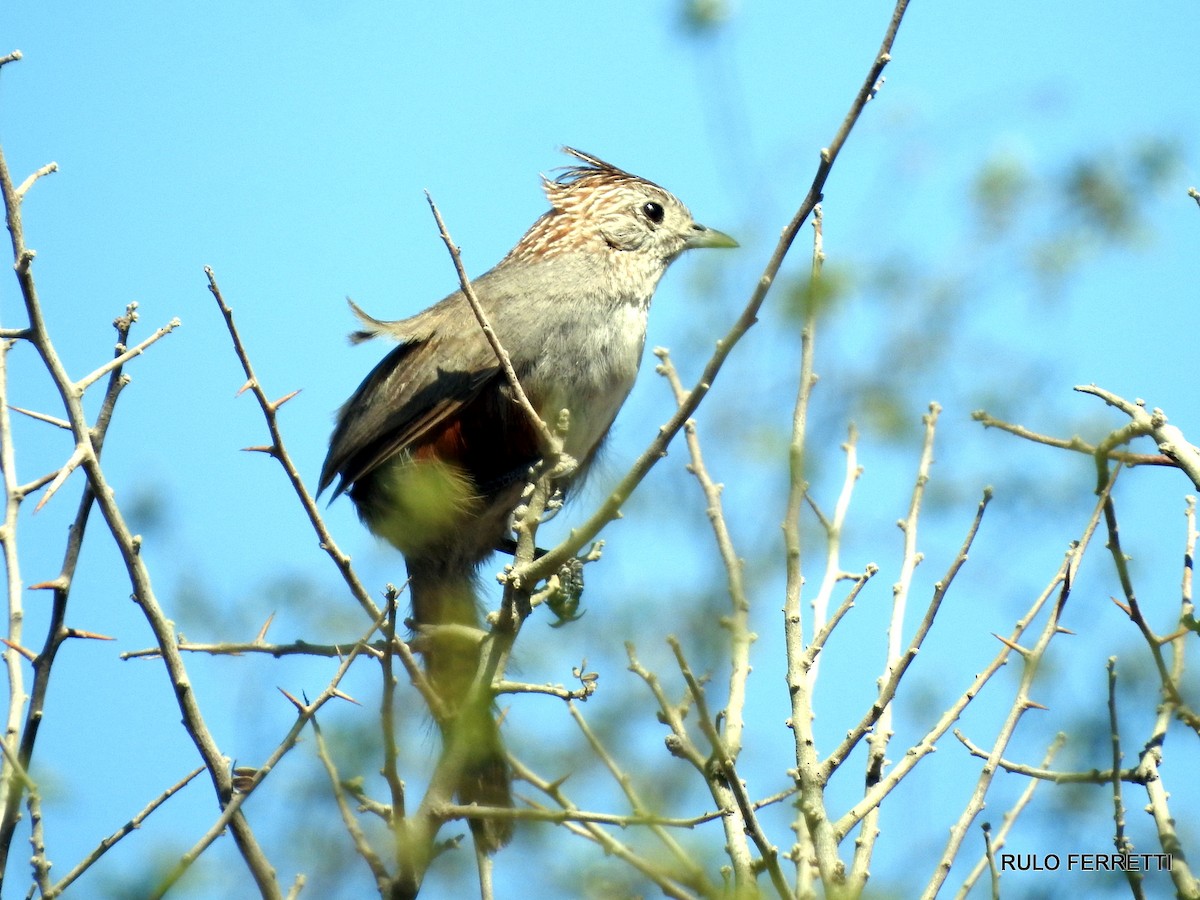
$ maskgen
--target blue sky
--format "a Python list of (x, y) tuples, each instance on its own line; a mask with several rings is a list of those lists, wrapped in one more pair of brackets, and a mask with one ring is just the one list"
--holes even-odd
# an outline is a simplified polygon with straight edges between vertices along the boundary
[[(133, 299), (141, 305), (141, 336), (178, 315), (184, 325), (135, 364), (105, 451), (107, 471), (126, 504), (158, 503), (145, 546), (162, 602), (192, 639), (248, 639), (273, 611), (275, 639), (312, 638), (312, 606), (328, 610), (338, 637), (360, 627), (275, 466), (238, 448), (265, 441), (260, 415), (247, 395), (201, 268), (212, 265), (271, 395), (303, 389), (283, 415), (289, 447), (313, 486), (334, 412), (381, 352), (347, 345), (347, 295), (382, 318), (406, 316), (451, 291), (456, 280), (421, 193), (430, 190), (474, 274), (492, 266), (545, 207), (537, 176), (565, 163), (557, 147), (575, 145), (669, 187), (706, 223), (739, 236), (741, 252), (680, 262), (658, 291), (648, 345), (670, 345), (685, 376), (693, 376), (744, 300), (875, 54), (891, 5), (736, 4), (717, 34), (689, 37), (674, 4), (427, 4), (278, 3), (9, 5), (0, 13), (5, 45), (26, 55), (0, 77), (0, 138), (16, 178), (53, 159), (61, 170), (35, 186), (23, 210), (41, 295), (59, 352), (77, 377), (110, 354), (110, 321)], [(1006, 410), (1030, 426), (1061, 433), (1089, 419), (1101, 433), (1121, 420), (1069, 388), (1091, 381), (1164, 408), (1193, 438), (1200, 428), (1195, 382), (1198, 209), (1184, 191), (1199, 181), (1194, 4), (978, 5), (914, 2), (899, 37), (885, 87), (856, 129), (826, 188), (826, 250), (834, 267), (894, 257), (937, 272), (970, 258), (968, 312), (945, 358), (904, 401), (914, 422), (931, 398), (947, 403), (935, 475), (972, 483), (929, 523), (925, 586), (942, 573), (984, 483), (997, 483), (997, 524), (946, 627), (963, 630), (931, 656), (923, 684), (948, 683), (995, 652), (986, 632), (1005, 629), (1031, 591), (1048, 579), (1088, 513), (1091, 466), (981, 430), (968, 417), (1014, 372), (1036, 367), (1040, 390), (1008, 397)], [(116, 636), (117, 644), (72, 644), (61, 661), (39, 753), (59, 806), (48, 827), (54, 861), (64, 868), (193, 763), (164, 678), (154, 663), (120, 663), (115, 652), (149, 643), (112, 549), (95, 524), (73, 596), (70, 624)], [(1049, 180), (1081, 156), (1121, 152), (1152, 136), (1175, 143), (1178, 161), (1163, 191), (1133, 198), (1145, 232), (1125, 246), (1099, 248), (1047, 300), (1004, 248), (987, 248), (968, 211), (972, 180), (984, 161), (1007, 157)], [(603, 683), (620, 681), (625, 623), (633, 621), (650, 657), (673, 626), (669, 610), (712, 581), (711, 548), (688, 538), (703, 508), (677, 449), (649, 480), (624, 521), (608, 530), (609, 556), (588, 581), (594, 604), (581, 624), (555, 633), (531, 624), (529, 673), (561, 682), (582, 656), (605, 663)], [(759, 429), (785, 435), (796, 330), (776, 294), (714, 390), (707, 426), (744, 556), (770, 551), (778, 533), (780, 460), (763, 450)], [(250, 765), (286, 731), (291, 710), (273, 688), (316, 693), (333, 670), (323, 662), (189, 659), (218, 743)], [(863, 615), (867, 645), (876, 638), (899, 544), (891, 523), (902, 514), (918, 444), (893, 445), (862, 422), (865, 466), (850, 558), (892, 564)], [(1183, 478), (1157, 470), (1123, 475), (1129, 542), (1167, 629), (1178, 580)], [(859, 283), (822, 336), (817, 367), (830, 380), (873, 362), (899, 315)], [(1086, 633), (1055, 676), (1078, 691), (1102, 689), (1105, 655), (1138, 647), (1104, 597), (1115, 590), (1097, 553), (1094, 606), (1074, 624)], [(595, 487), (566, 514), (579, 517), (670, 414), (669, 395), (647, 367), (614, 433)], [(136, 870), (168, 834), (184, 849), (210, 822), (213, 806), (198, 784), (114, 853), (102, 876)], [(782, 685), (770, 659), (780, 597), (776, 570), (752, 572), (763, 658), (753, 713), (786, 755)], [(55, 575), (79, 479), (22, 526), (23, 578), (32, 583)], [(400, 579), (400, 558), (377, 546), (342, 501), (329, 508), (330, 526), (372, 585)], [(18, 421), (18, 464), (24, 481), (53, 468), (70, 452), (65, 438), (43, 425)], [(54, 396), (26, 347), (12, 356), (11, 402), (54, 412)], [(282, 876), (310, 863), (281, 838), (287, 803), (273, 796), (257, 807)], [(909, 877), (900, 822), (885, 820), (877, 877), (889, 885)], [(753, 750), (763, 794), (776, 789), (787, 758)], [(22, 321), (14, 281), (0, 281), (0, 313), (7, 328)], [(1018, 485), (1043, 478), (1056, 506), (1014, 499)], [(1042, 233), (1043, 197), (1032, 196), (1017, 233)], [(753, 417), (755, 433), (718, 442), (737, 409)], [(821, 448), (823, 477), (837, 477), (839, 429)], [(279, 775), (303, 780), (314, 760), (302, 746)], [(658, 593), (665, 606), (611, 614), (605, 608)], [(861, 705), (863, 694), (830, 689), (825, 709)], [(648, 721), (642, 753), (658, 767), (656, 725)], [(808, 269), (807, 232), (786, 272)], [(37, 634), (42, 597), (31, 594), (28, 633)], [(216, 866), (236, 871), (231, 848), (215, 849)], [(287, 578), (309, 586), (303, 602), (280, 586)], [(1107, 850), (1102, 822), (1083, 850)], [(818, 413), (836, 424), (853, 414), (831, 405)], [(524, 868), (500, 859), (501, 885)], [(835, 736), (846, 727), (831, 711), (822, 726)], [(716, 298), (697, 289), (702, 277), (721, 285)], [(354, 687), (372, 697), (366, 672)]]

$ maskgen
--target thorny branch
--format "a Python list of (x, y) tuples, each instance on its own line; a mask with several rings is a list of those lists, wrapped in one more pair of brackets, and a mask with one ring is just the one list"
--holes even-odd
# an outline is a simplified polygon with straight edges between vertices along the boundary
[[(0, 184), (18, 284), (29, 324), (23, 336), (34, 346), (62, 401), (76, 446), (68, 465), (77, 465), (84, 470), (89, 486), (125, 564), (135, 598), (163, 650), (164, 663), (187, 730), (210, 775), (220, 804), (228, 802), (232, 789), (228, 767), (204, 721), (180, 654), (173, 647), (172, 627), (157, 601), (150, 575), (140, 555), (140, 539), (131, 533), (100, 465), (98, 446), (82, 405), (83, 386), (69, 377), (48, 333), (31, 265), (36, 254), (25, 243), (20, 207), (25, 193), (39, 174), (53, 170), (46, 166), (19, 187), (14, 187), (4, 154), (0, 151)], [(229, 821), (230, 830), (262, 896), (271, 898), (282, 896), (271, 867), (244, 818), (240, 814)], [(5, 832), (0, 834), (0, 869), (4, 870), (12, 840), (8, 824), (11, 795), (6, 803)], [(64, 479), (70, 468), (65, 466), (58, 477)], [(12, 54), (5, 62), (19, 57)]]

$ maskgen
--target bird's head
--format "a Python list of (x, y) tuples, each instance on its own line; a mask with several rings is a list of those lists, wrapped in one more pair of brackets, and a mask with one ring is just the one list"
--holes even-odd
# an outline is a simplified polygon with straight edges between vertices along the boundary
[(551, 206), (510, 253), (510, 258), (533, 260), (581, 250), (602, 253), (633, 254), (646, 263), (664, 268), (685, 250), (708, 247), (737, 247), (737, 242), (726, 234), (697, 223), (686, 206), (667, 190), (586, 153), (566, 147), (563, 151), (576, 158), (580, 164), (565, 169), (555, 178), (543, 178), (543, 185)]

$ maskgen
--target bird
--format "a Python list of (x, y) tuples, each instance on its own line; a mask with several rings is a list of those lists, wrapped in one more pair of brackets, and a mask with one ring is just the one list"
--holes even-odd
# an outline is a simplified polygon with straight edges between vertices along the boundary
[[(481, 563), (511, 535), (510, 519), (531, 469), (543, 455), (537, 430), (521, 406), (464, 293), (459, 289), (418, 314), (391, 322), (374, 318), (349, 301), (362, 327), (350, 336), (353, 344), (380, 337), (396, 342), (340, 409), (320, 476), (318, 494), (337, 482), (330, 501), (347, 492), (368, 529), (400, 550), (406, 560), (413, 624), (426, 675), (447, 713), (440, 725), (446, 743), (451, 729), (463, 729), (471, 750), (456, 791), (460, 803), (511, 808), (511, 775), (489, 696), (484, 706), (467, 707), (466, 698), (480, 662), (480, 642), (462, 639), (462, 630), (430, 626), (482, 628), (476, 576)], [(578, 463), (557, 488), (577, 487), (588, 472), (636, 378), (644, 348), (648, 312), (657, 285), (670, 264), (688, 249), (738, 246), (727, 234), (697, 223), (685, 205), (666, 189), (578, 149), (562, 148), (575, 162), (541, 183), (550, 206), (500, 262), (470, 283), (528, 399), (544, 422), (554, 422), (563, 408), (570, 412), (562, 450)], [(512, 819), (469, 819), (475, 839), (486, 852), (495, 852), (512, 838)]]

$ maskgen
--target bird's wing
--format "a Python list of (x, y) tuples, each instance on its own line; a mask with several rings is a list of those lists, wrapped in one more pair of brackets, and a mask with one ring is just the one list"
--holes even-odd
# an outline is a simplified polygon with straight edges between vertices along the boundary
[(456, 294), (411, 319), (393, 323), (380, 323), (376, 330), (401, 342), (375, 367), (340, 411), (320, 478), (319, 493), (340, 475), (335, 497), (398, 452), (413, 445), (502, 376), (494, 354), (473, 317), (467, 312), (464, 298)]

